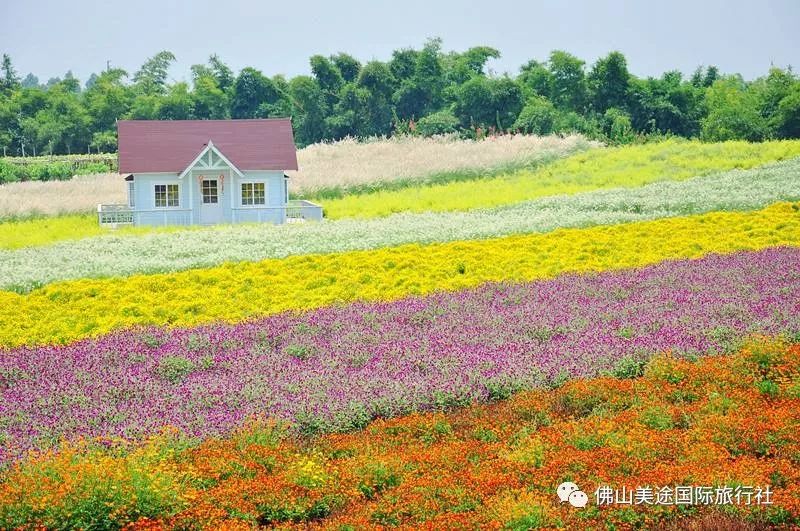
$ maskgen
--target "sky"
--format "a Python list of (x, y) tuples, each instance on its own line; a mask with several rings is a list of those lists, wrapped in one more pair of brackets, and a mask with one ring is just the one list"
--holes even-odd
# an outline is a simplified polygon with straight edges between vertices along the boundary
[(178, 58), (170, 73), (172, 81), (189, 80), (190, 65), (204, 62), (214, 52), (236, 71), (250, 65), (270, 76), (308, 74), (310, 55), (346, 52), (362, 61), (390, 59), (392, 50), (405, 47), (420, 48), (429, 37), (441, 37), (444, 50), (462, 51), (477, 44), (496, 47), (503, 56), (488, 63), (492, 72), (516, 74), (529, 59), (545, 60), (552, 49), (563, 49), (591, 63), (615, 49), (626, 55), (630, 72), (638, 76), (657, 76), (670, 69), (690, 74), (699, 65), (716, 65), (725, 73), (739, 72), (748, 80), (765, 74), (771, 65), (800, 67), (800, 0), (691, 0), (639, 1), (611, 0), (519, 1), (497, 0), (400, 0), (389, 2), (374, 0), (284, 1), (202, 0), (182, 1), (160, 0), (82, 0), (58, 1), (0, 0), (0, 52), (9, 54), (22, 77), (32, 71), (42, 82), (71, 70), (81, 81), (109, 65), (134, 73), (146, 58), (168, 49)]

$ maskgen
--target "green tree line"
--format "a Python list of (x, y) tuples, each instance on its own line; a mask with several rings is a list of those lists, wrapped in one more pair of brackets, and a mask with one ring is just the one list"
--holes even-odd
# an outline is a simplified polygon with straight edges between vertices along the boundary
[(32, 73), (21, 79), (8, 55), (3, 55), (0, 73), (0, 146), (8, 156), (116, 151), (116, 119), (214, 119), (292, 116), (296, 142), (301, 146), (325, 140), (405, 133), (427, 135), (451, 133), (473, 136), (496, 132), (519, 132), (539, 134), (578, 132), (614, 143), (627, 143), (645, 135), (673, 135), (715, 141), (733, 139), (759, 140), (800, 137), (800, 81), (791, 69), (770, 68), (766, 75), (748, 82), (737, 74), (723, 75), (715, 66), (700, 67), (688, 78), (674, 70), (657, 77), (637, 77), (629, 72), (625, 56), (615, 50), (591, 65), (564, 51), (554, 50), (545, 61), (532, 60), (521, 67), (517, 76), (488, 74), (487, 61), (501, 56), (499, 50), (481, 45), (462, 52), (443, 52), (440, 39), (431, 39), (418, 49), (396, 49), (389, 60), (362, 63), (347, 53), (310, 57), (311, 75), (269, 77), (251, 66), (236, 73), (215, 54), (206, 63), (191, 66), (191, 82), (168, 83), (168, 70), (177, 58), (169, 51), (158, 52), (132, 74), (116, 67), (93, 75), (83, 84), (70, 73), (42, 84)]

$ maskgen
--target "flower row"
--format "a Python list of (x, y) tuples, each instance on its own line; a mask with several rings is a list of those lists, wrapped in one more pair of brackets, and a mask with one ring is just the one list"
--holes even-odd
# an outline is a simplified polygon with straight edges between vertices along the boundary
[[(334, 529), (361, 529), (391, 526), (444, 529), (463, 528), (499, 529), (627, 527), (736, 528), (737, 519), (748, 519), (756, 528), (800, 525), (800, 371), (797, 364), (800, 347), (765, 339), (754, 339), (733, 356), (710, 357), (694, 363), (665, 355), (651, 359), (638, 379), (602, 378), (569, 382), (555, 390), (538, 390), (517, 394), (509, 400), (442, 413), (428, 413), (372, 422), (362, 431), (301, 441), (288, 437), (279, 423), (258, 420), (225, 438), (207, 440), (194, 447), (170, 431), (137, 445), (109, 439), (64, 444), (59, 452), (33, 455), (6, 471), (0, 483), (0, 527), (89, 528), (213, 528), (246, 529), (263, 526)], [(688, 486), (695, 492), (730, 493), (730, 502), (718, 507), (703, 501), (692, 507), (667, 500)], [(564, 481), (575, 482), (588, 496), (588, 507), (579, 510), (559, 501), (556, 488)], [(602, 488), (618, 491), (657, 492), (659, 503), (627, 503), (625, 496), (597, 504)], [(770, 493), (764, 504), (737, 498), (752, 485)]]
[(559, 194), (572, 194), (602, 188), (639, 186), (663, 180), (681, 180), (696, 176), (738, 168), (747, 169), (773, 161), (800, 156), (800, 140), (789, 140), (760, 143), (737, 142), (705, 143), (697, 141), (670, 140), (656, 143), (605, 149), (592, 149), (542, 167), (538, 169), (471, 182), (452, 182), (445, 184), (399, 190), (383, 190), (372, 193), (346, 195), (340, 199), (326, 200), (324, 204), (326, 216), (332, 219), (356, 217), (363, 218), (386, 216), (396, 212), (437, 212), (463, 210), (513, 204), (521, 201)]
[(650, 355), (667, 350), (686, 357), (728, 351), (749, 333), (800, 334), (800, 248), (774, 248), (763, 251), (711, 256), (698, 260), (670, 261), (641, 269), (590, 275), (567, 275), (551, 280), (520, 284), (498, 283), (472, 289), (382, 303), (360, 303), (299, 314), (281, 314), (236, 325), (217, 324), (193, 329), (136, 329), (62, 347), (19, 348), (5, 352), (0, 361), (1, 420), (0, 434), (10, 458), (33, 447), (49, 447), (63, 438), (115, 436), (133, 439), (155, 433), (168, 423), (190, 437), (203, 438), (229, 432), (250, 416), (267, 415), (290, 422), (302, 434), (360, 428), (371, 419), (508, 397), (516, 391), (602, 373), (635, 374)]
[(77, 280), (51, 284), (25, 295), (0, 291), (0, 346), (31, 344), (64, 343), (134, 325), (193, 325), (221, 320), (234, 321), (291, 310), (304, 310), (360, 300), (389, 300), (441, 290), (452, 291), (491, 281), (525, 281), (551, 277), (567, 272), (585, 272), (643, 266), (671, 258), (692, 258), (715, 252), (728, 252), (782, 245), (800, 245), (800, 206), (783, 202), (755, 212), (715, 213), (585, 229), (560, 229), (550, 233), (514, 236), (482, 241), (460, 241), (442, 244), (416, 245), (335, 254), (295, 256), (252, 263), (227, 264), (209, 269), (115, 279)]
[(68, 279), (129, 276), (133, 274), (183, 270), (218, 265), (226, 262), (253, 261), (304, 254), (327, 253), (379, 248), (411, 243), (428, 243), (491, 238), (523, 233), (546, 232), (561, 228), (617, 224), (707, 212), (760, 209), (773, 202), (800, 200), (797, 176), (800, 171), (800, 158), (747, 171), (740, 170), (678, 182), (661, 182), (637, 188), (617, 189), (548, 198), (504, 207), (466, 212), (403, 214), (371, 220), (342, 220), (318, 224), (250, 225), (166, 233), (154, 233), (144, 237), (121, 236), (92, 238), (45, 247), (34, 247), (16, 251), (0, 251), (0, 288), (24, 291), (47, 283)]

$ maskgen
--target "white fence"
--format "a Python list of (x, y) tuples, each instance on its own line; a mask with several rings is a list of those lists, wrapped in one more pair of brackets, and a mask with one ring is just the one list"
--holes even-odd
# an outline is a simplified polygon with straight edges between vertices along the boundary
[[(286, 206), (259, 208), (255, 209), (251, 207), (245, 210), (250, 212), (261, 211), (274, 214), (270, 218), (275, 222), (280, 222), (282, 211), (285, 222), (321, 221), (324, 217), (321, 205), (305, 200), (290, 200)], [(98, 204), (97, 210), (100, 227), (114, 228), (133, 225), (135, 216), (139, 224), (138, 216), (145, 212), (161, 212), (152, 210), (148, 211), (135, 210), (124, 204)], [(234, 209), (234, 222), (240, 222), (241, 220), (235, 213), (243, 209)], [(176, 212), (172, 209), (164, 212)], [(191, 212), (184, 208), (185, 212)], [(167, 223), (166, 217), (164, 223)]]
[(97, 210), (99, 223), (101, 227), (115, 228), (119, 226), (133, 225), (133, 211), (128, 205), (118, 204), (98, 204)]

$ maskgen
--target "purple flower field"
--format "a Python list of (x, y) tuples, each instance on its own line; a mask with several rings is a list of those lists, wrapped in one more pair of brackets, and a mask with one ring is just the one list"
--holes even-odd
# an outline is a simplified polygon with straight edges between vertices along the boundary
[(357, 428), (372, 418), (502, 397), (521, 388), (550, 384), (564, 378), (586, 376), (633, 367), (655, 353), (670, 350), (685, 356), (725, 351), (749, 333), (800, 332), (800, 248), (775, 248), (762, 251), (667, 262), (646, 268), (589, 275), (573, 275), (523, 284), (489, 284), (473, 289), (383, 303), (361, 303), (298, 314), (281, 314), (237, 325), (218, 324), (190, 329), (139, 328), (65, 346), (22, 348), (0, 352), (0, 464), (28, 449), (50, 447), (60, 439), (82, 436), (122, 436), (132, 440), (159, 430), (165, 422), (193, 438), (224, 434), (252, 415), (268, 416), (291, 420), (302, 433)]

